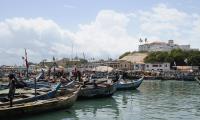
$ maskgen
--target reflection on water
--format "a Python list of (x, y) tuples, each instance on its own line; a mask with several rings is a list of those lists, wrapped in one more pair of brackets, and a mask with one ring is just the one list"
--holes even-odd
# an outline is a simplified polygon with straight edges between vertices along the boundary
[(23, 120), (72, 120), (83, 119), (87, 120), (96, 119), (117, 119), (117, 115), (119, 114), (119, 110), (118, 109), (117, 104), (114, 98), (110, 97), (108, 98), (104, 98), (87, 100), (83, 100), (77, 101), (73, 107), (69, 109), (65, 110), (58, 111), (54, 112), (51, 112), (34, 116), (23, 118)]
[(82, 119), (86, 119), (89, 120), (94, 118), (98, 119), (97, 118), (102, 120), (103, 119), (116, 119), (118, 114), (119, 114), (119, 112), (117, 104), (115, 100), (111, 97), (109, 98), (105, 98), (93, 100), (89, 100), (79, 101), (75, 107), (74, 105), (75, 112), (77, 113), (77, 117)]
[(182, 81), (144, 81), (138, 90), (122, 91), (116, 92), (113, 97), (109, 98), (78, 101), (75, 104), (71, 109), (54, 112), (38, 115), (33, 117), (33, 116), (23, 119), (26, 120), (83, 120), (100, 120), (104, 119), (111, 120), (133, 120), (131, 119), (138, 120), (190, 120), (188, 119), (195, 120), (200, 120), (200, 86), (196, 82)]

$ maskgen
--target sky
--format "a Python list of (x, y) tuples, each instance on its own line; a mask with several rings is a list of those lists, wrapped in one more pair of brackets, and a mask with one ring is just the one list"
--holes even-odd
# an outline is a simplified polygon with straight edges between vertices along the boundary
[(27, 48), (28, 57), (28, 61), (37, 63), (45, 59), (51, 60), (53, 56), (58, 59), (65, 57), (66, 58), (70, 58), (76, 56), (82, 57), (85, 56), (89, 61), (90, 58), (101, 59), (106, 59), (110, 58), (117, 59), (119, 55), (127, 51), (137, 51), (140, 38), (144, 39), (147, 38), (148, 42), (159, 41), (166, 42), (172, 38), (176, 44), (190, 44), (192, 48), (200, 48), (200, 1), (198, 0), (0, 0), (0, 65), (18, 65), (23, 64), (22, 56), (24, 56), (24, 49)]

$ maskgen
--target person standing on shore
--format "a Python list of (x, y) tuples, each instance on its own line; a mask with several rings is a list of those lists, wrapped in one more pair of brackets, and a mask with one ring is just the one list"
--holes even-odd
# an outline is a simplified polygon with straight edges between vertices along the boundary
[(14, 96), (16, 87), (16, 79), (14, 74), (12, 73), (8, 75), (9, 81), (9, 90), (8, 97), (10, 101), (10, 107), (12, 107), (13, 101)]

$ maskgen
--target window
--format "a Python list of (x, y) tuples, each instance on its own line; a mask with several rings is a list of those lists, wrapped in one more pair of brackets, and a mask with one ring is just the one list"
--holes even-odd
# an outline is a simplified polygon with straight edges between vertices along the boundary
[(146, 65), (147, 69), (149, 66), (150, 65)]
[(165, 67), (168, 67), (167, 63), (166, 65), (165, 63)]
[(151, 66), (153, 67), (157, 67), (159, 66), (155, 64), (153, 65)]

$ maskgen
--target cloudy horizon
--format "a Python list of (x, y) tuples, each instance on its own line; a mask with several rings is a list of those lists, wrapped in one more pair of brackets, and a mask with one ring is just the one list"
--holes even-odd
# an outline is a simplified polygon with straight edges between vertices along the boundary
[[(147, 38), (149, 42), (158, 41), (166, 42), (172, 38), (176, 44), (190, 44), (192, 48), (200, 48), (199, 44), (200, 32), (200, 10), (194, 6), (198, 6), (198, 2), (196, 3), (192, 0), (186, 1), (189, 3), (179, 3), (178, 0), (174, 3), (169, 1), (168, 3), (161, 1), (148, 4), (143, 7), (135, 7), (135, 9), (131, 9), (130, 5), (123, 3), (121, 7), (117, 3), (113, 4), (106, 4), (98, 1), (99, 4), (91, 3), (91, 5), (100, 9), (87, 8), (86, 3), (83, 4), (74, 2), (71, 0), (61, 0), (59, 5), (62, 5), (62, 9), (58, 8), (54, 9), (47, 8), (43, 10), (41, 5), (28, 3), (22, 0), (25, 6), (24, 10), (28, 10), (23, 12), (22, 13), (23, 8), (10, 8), (12, 6), (19, 7), (19, 3), (15, 6), (15, 2), (10, 4), (3, 0), (0, 5), (0, 10), (2, 14), (0, 18), (0, 53), (1, 57), (0, 61), (0, 65), (4, 64), (9, 65), (22, 64), (23, 62), (21, 58), (24, 54), (24, 48), (27, 49), (29, 60), (31, 62), (39, 62), (44, 59), (50, 59), (54, 56), (57, 58), (69, 58), (77, 55), (82, 58), (84, 53), (87, 59), (93, 57), (99, 59), (116, 58), (123, 53), (127, 51), (134, 51), (138, 50), (139, 38)], [(66, 14), (72, 14), (68, 21), (68, 17)], [(178, 7), (182, 5), (184, 6), (188, 5), (186, 8)], [(60, 12), (64, 9), (67, 9), (67, 12)], [(76, 11), (79, 11), (80, 15), (76, 15)], [(60, 19), (64, 16), (66, 21)], [(32, 11), (36, 9), (40, 9), (41, 13), (38, 10)], [(131, 6), (135, 3), (130, 2)], [(32, 9), (26, 8), (32, 6)], [(53, 9), (54, 13), (50, 14)], [(85, 11), (80, 12), (83, 8)], [(177, 1), (177, 5), (173, 5), (176, 3)], [(193, 8), (189, 7), (193, 5)], [(145, 3), (144, 0), (141, 1)], [(189, 10), (193, 9), (193, 11)], [(155, 1), (159, 0), (152, 0)]]

